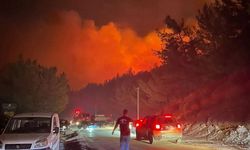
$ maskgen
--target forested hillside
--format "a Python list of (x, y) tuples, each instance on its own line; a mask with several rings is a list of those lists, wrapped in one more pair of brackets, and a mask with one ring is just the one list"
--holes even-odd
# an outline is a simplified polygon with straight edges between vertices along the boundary
[(168, 16), (166, 17), (165, 22), (167, 29), (160, 29), (156, 31), (161, 39), (164, 46), (162, 50), (157, 51), (157, 55), (162, 59), (162, 66), (155, 68), (149, 72), (142, 72), (134, 75), (132, 71), (116, 77), (101, 84), (90, 84), (79, 91), (71, 94), (71, 108), (80, 107), (86, 111), (91, 112), (119, 115), (123, 108), (129, 108), (131, 116), (135, 117), (136, 111), (136, 90), (139, 86), (140, 92), (140, 108), (141, 116), (164, 112), (169, 112), (174, 113), (180, 120), (191, 120), (206, 121), (209, 119), (242, 121), (248, 121), (250, 118), (247, 111), (250, 107), (248, 103), (250, 97), (249, 93), (250, 85), (250, 71), (249, 73), (250, 55), (250, 3), (246, 0), (222, 0), (206, 5), (197, 13), (196, 24), (191, 26), (186, 25), (185, 21), (177, 21)]

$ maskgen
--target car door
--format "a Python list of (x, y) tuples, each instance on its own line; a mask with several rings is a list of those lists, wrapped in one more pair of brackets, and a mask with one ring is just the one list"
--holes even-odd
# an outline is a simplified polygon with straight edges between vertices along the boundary
[(148, 118), (147, 123), (147, 129), (145, 133), (146, 133), (146, 137), (150, 138), (148, 137), (151, 136), (153, 132), (152, 129), (153, 131), (154, 122), (155, 118), (156, 117), (152, 116)]

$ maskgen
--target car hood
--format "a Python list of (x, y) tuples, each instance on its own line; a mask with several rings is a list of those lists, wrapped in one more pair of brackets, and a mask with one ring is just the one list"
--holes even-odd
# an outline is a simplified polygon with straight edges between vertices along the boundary
[(47, 138), (49, 135), (49, 133), (38, 133), (40, 134), (35, 133), (31, 133), (29, 134), (2, 134), (0, 137), (0, 139), (3, 143), (7, 144), (16, 143), (14, 144), (28, 143), (32, 143), (40, 139)]

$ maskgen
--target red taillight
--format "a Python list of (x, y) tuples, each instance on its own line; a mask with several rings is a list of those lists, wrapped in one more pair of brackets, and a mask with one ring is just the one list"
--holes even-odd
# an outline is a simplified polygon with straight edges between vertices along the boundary
[(140, 120), (136, 120), (134, 123), (135, 128), (136, 127), (140, 127), (142, 125), (142, 121)]
[(180, 123), (179, 125), (178, 123), (177, 128), (179, 128), (180, 130), (181, 127)]
[(155, 127), (156, 129), (160, 129), (160, 125), (158, 124), (156, 124)]
[(76, 108), (75, 110), (75, 114), (77, 117), (80, 113), (82, 111), (78, 108)]

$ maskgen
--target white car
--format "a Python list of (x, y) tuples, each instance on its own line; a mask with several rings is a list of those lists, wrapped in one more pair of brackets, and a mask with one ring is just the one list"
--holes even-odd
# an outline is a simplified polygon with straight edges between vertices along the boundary
[(15, 149), (29, 149), (36, 150), (36, 149), (43, 150), (59, 150), (60, 136), (60, 126), (58, 114), (54, 113), (25, 113), (21, 114), (18, 114), (14, 116), (14, 117), (10, 119), (3, 132), (0, 136), (0, 150)]

